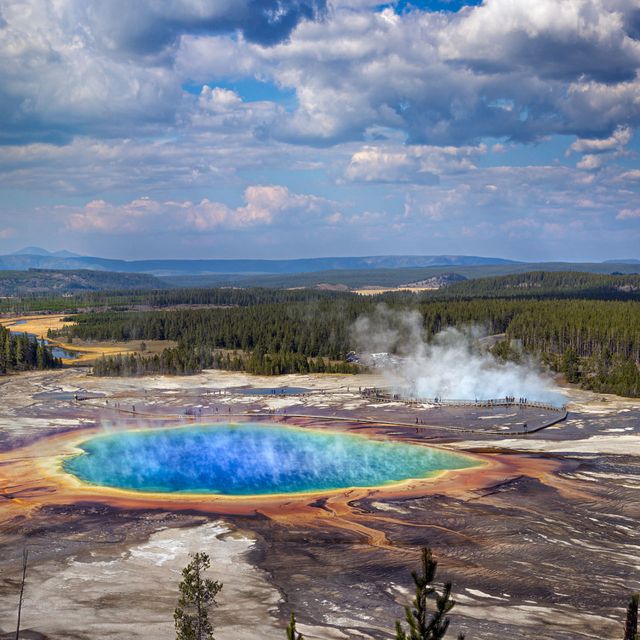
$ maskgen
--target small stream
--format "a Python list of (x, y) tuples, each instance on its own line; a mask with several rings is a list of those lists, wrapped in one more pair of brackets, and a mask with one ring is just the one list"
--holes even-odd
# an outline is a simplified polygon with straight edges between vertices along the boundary
[[(41, 344), (48, 347), (55, 358), (74, 359), (80, 358), (80, 352), (70, 351), (55, 345), (51, 345), (47, 339), (39, 338), (33, 333), (18, 331), (11, 331), (16, 335), (26, 335), (32, 339), (36, 339)], [(26, 321), (18, 321), (6, 327), (11, 330), (11, 327)]]

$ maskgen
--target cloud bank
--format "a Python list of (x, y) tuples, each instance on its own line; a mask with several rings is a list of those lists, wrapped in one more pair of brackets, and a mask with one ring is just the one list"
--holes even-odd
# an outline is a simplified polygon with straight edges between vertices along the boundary
[[(155, 217), (133, 204), (146, 197), (160, 204), (171, 222), (181, 211), (161, 203), (191, 203), (203, 230), (203, 257), (213, 250), (242, 251), (262, 240), (258, 234), (238, 241), (206, 234), (274, 206), (264, 191), (265, 203), (242, 213), (246, 190), (275, 184), (295, 193), (340, 202), (340, 216), (299, 216), (308, 223), (307, 233), (268, 242), (274, 255), (328, 251), (342, 253), (496, 253), (512, 258), (583, 259), (594, 254), (600, 259), (632, 254), (640, 242), (637, 218), (625, 212), (637, 210), (640, 185), (636, 175), (640, 141), (640, 14), (636, 0), (507, 0), (378, 3), (368, 0), (195, 0), (160, 2), (153, 0), (0, 0), (0, 161), (1, 227), (14, 229), (0, 251), (37, 243), (30, 230), (41, 229), (56, 245), (86, 252), (87, 228), (100, 228), (104, 243), (91, 251), (124, 257), (122, 240), (108, 242), (107, 234), (129, 227), (131, 246), (141, 247)], [(157, 245), (156, 254), (192, 255), (180, 236)], [(102, 202), (99, 222), (80, 210), (88, 202)], [(59, 206), (80, 216), (57, 227)], [(120, 210), (128, 205), (133, 220), (123, 220)], [(339, 218), (345, 227), (336, 233)]]
[(291, 193), (287, 188), (277, 185), (260, 185), (247, 188), (244, 193), (245, 205), (236, 207), (206, 199), (196, 203), (189, 201), (157, 201), (147, 197), (137, 199), (121, 205), (113, 205), (103, 200), (94, 200), (79, 208), (60, 207), (57, 213), (64, 218), (68, 229), (76, 232), (121, 234), (135, 232), (179, 231), (204, 232), (224, 228), (235, 229), (286, 222), (291, 223), (296, 217), (305, 216), (336, 215), (332, 210), (334, 203), (318, 197)]
[(3, 0), (2, 6), (0, 96), (3, 141), (25, 143), (31, 140), (66, 141), (81, 133), (109, 137), (130, 126), (148, 127), (150, 132), (198, 114), (198, 103), (184, 94), (184, 83), (206, 84), (247, 76), (295, 91), (297, 105), (270, 124), (269, 136), (295, 143), (335, 144), (347, 140), (361, 140), (371, 128), (384, 127), (404, 132), (410, 142), (425, 144), (464, 144), (489, 136), (531, 141), (555, 133), (608, 138), (617, 127), (636, 127), (640, 118), (638, 99), (640, 54), (637, 4), (632, 0), (538, 0), (533, 7), (526, 1), (492, 0), (454, 12), (419, 10), (397, 13), (392, 6), (384, 9), (338, 5), (330, 11), (325, 0), (181, 0), (173, 3), (82, 0)]

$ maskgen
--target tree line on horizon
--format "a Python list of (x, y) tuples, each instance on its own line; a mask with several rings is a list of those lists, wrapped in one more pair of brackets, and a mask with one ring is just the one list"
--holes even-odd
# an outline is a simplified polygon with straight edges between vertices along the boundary
[[(355, 297), (354, 292), (314, 288), (314, 282), (303, 280), (296, 284), (291, 278), (265, 285), (252, 285), (252, 279), (247, 279), (245, 284), (233, 286), (218, 284), (155, 288), (146, 285), (133, 288), (136, 274), (82, 271), (81, 275), (100, 281), (100, 290), (71, 290), (52, 295), (50, 285), (42, 288), (48, 293), (28, 293), (16, 288), (10, 297), (0, 299), (0, 312), (21, 314), (40, 311), (72, 313), (87, 310), (125, 310), (143, 307), (156, 309), (177, 306), (247, 306), (269, 302), (291, 302), (325, 299)], [(489, 275), (473, 276), (437, 289), (415, 294), (404, 292), (386, 293), (383, 298), (418, 298), (431, 301), (457, 299), (486, 298), (559, 299), (640, 300), (640, 275), (617, 273), (604, 274), (574, 271), (531, 271), (516, 274), (495, 276)], [(459, 274), (431, 268), (426, 269), (360, 270), (326, 274), (327, 282), (337, 287), (376, 285), (393, 287), (424, 277)], [(31, 279), (38, 276), (38, 271), (20, 272), (0, 272), (0, 279), (24, 278)], [(76, 272), (47, 272), (63, 278)], [(139, 279), (153, 283), (153, 277), (142, 274)], [(125, 287), (121, 281), (126, 275), (131, 282)], [(389, 281), (388, 270), (394, 275)], [(307, 274), (317, 279), (319, 274)]]
[(17, 313), (21, 314), (40, 311), (72, 313), (88, 310), (132, 310), (138, 308), (156, 309), (186, 306), (219, 306), (223, 307), (250, 306), (257, 304), (294, 302), (353, 297), (353, 293), (320, 289), (250, 288), (214, 287), (181, 287), (177, 288), (149, 289), (114, 289), (99, 291), (84, 291), (62, 295), (26, 295), (9, 298), (0, 299), (0, 312)]

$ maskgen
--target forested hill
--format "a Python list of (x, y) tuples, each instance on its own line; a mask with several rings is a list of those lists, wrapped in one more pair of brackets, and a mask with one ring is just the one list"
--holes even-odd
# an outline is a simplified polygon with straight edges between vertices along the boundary
[(569, 298), (615, 300), (640, 300), (640, 275), (609, 274), (609, 275), (578, 272), (555, 272), (536, 271), (526, 273), (461, 281), (428, 295), (438, 298)]
[(227, 288), (204, 288), (194, 288), (147, 290), (81, 291), (64, 296), (26, 297), (0, 300), (0, 312), (23, 313), (44, 311), (55, 312), (71, 312), (89, 309), (143, 310), (185, 306), (204, 307), (250, 306), (258, 304), (304, 302), (351, 297), (356, 295), (347, 292), (301, 289)]
[(88, 270), (49, 270), (31, 269), (26, 271), (0, 271), (0, 297), (27, 297), (49, 295), (60, 295), (73, 293), (81, 291), (91, 291), (145, 289), (163, 289), (169, 285), (154, 276), (143, 274), (128, 274)]

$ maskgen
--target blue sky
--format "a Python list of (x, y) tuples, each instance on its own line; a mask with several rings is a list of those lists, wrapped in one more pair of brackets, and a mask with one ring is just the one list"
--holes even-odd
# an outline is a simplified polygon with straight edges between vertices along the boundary
[(296, 257), (334, 255), (463, 253), (533, 260), (599, 260), (640, 256), (640, 11), (635, 0), (488, 0), (481, 2), (426, 0), (382, 4), (365, 0), (179, 0), (170, 2), (110, 0), (0, 0), (0, 254), (33, 245), (118, 258)]

